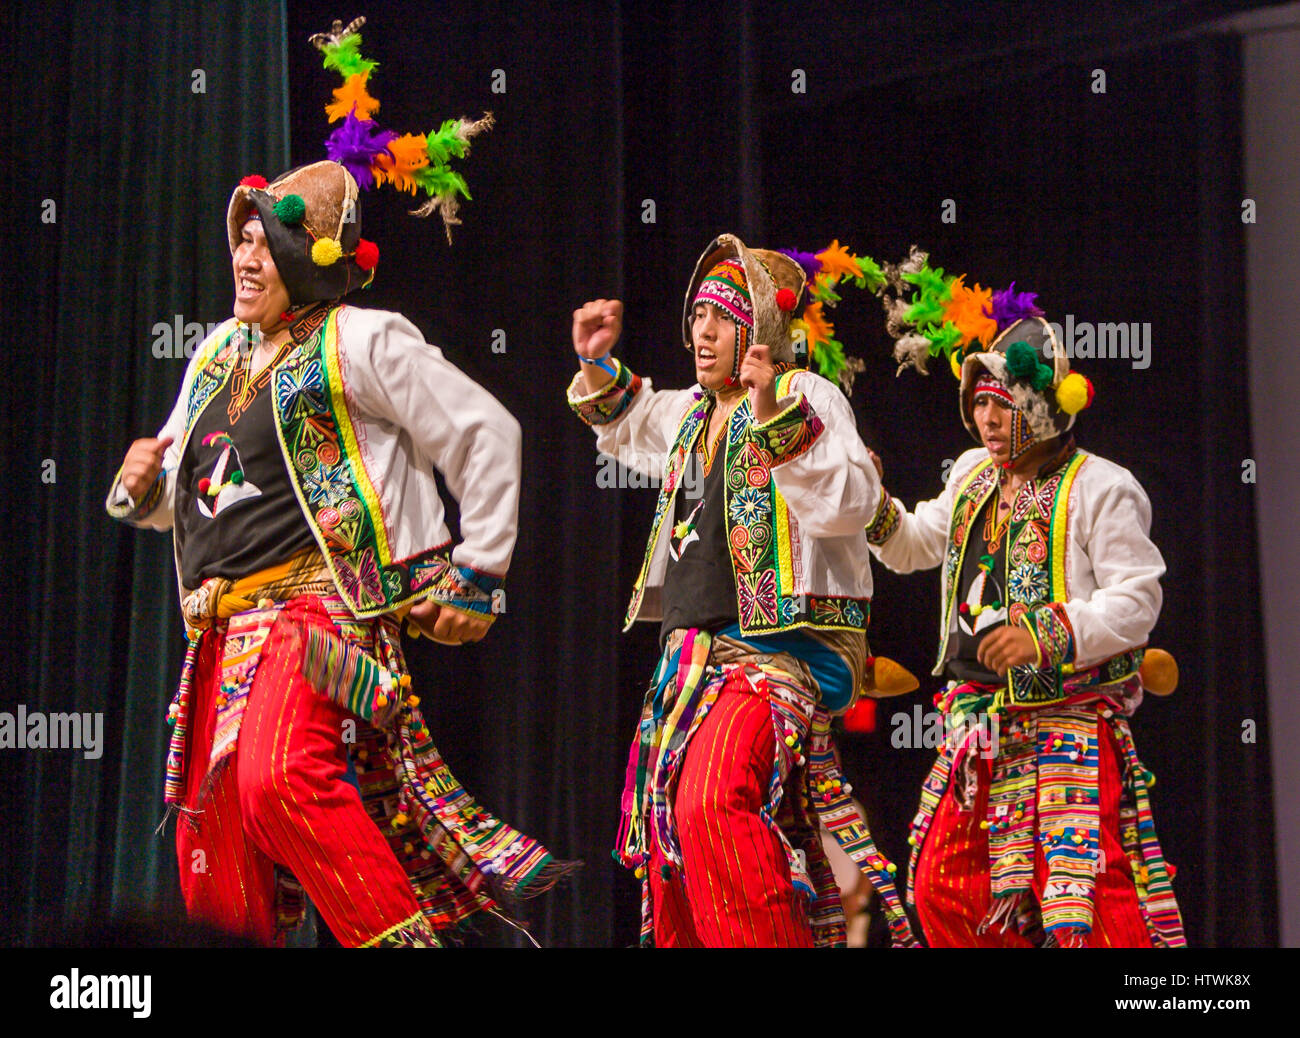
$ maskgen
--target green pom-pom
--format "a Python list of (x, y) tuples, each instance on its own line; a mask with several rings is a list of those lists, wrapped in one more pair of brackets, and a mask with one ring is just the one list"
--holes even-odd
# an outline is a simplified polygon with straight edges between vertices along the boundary
[(368, 72), (377, 66), (377, 62), (363, 58), (359, 53), (361, 38), (359, 34), (353, 34), (343, 38), (336, 44), (327, 44), (323, 49), (324, 55), (323, 68), (336, 70), (345, 79), (356, 74)]
[(237, 469), (231, 472), (229, 478), (230, 483), (235, 486), (239, 486), (243, 484), (244, 480), (244, 475), (242, 471)]
[(273, 210), (277, 218), (284, 224), (288, 226), (296, 226), (301, 223), (305, 215), (305, 203), (302, 197), (296, 194), (288, 194), (274, 204)]
[(1025, 341), (1017, 341), (1010, 344), (1007, 348), (1005, 354), (1008, 375), (1017, 379), (1028, 379), (1033, 375), (1038, 363), (1036, 351)]
[(1006, 351), (1007, 372), (1010, 377), (1017, 380), (1029, 381), (1035, 390), (1041, 391), (1051, 384), (1053, 373), (1052, 368), (1045, 364), (1039, 362), (1038, 354), (1027, 342), (1017, 341), (1009, 345)]

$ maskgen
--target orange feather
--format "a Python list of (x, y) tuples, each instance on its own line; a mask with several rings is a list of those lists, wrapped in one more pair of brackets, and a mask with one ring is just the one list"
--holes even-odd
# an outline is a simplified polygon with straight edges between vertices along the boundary
[(985, 311), (991, 309), (992, 289), (983, 289), (977, 282), (973, 288), (968, 288), (963, 284), (964, 274), (951, 281), (950, 298), (944, 305), (944, 318), (954, 324), (967, 342), (978, 339), (983, 345), (988, 345), (996, 334), (998, 325)]
[(371, 120), (375, 111), (380, 107), (379, 102), (367, 93), (366, 84), (369, 71), (352, 75), (347, 78), (342, 86), (333, 90), (334, 102), (325, 107), (329, 123), (344, 118), (355, 108), (355, 115), (358, 120), (365, 121)]
[(808, 328), (808, 345), (810, 354), (818, 343), (829, 341), (833, 334), (833, 327), (823, 314), (822, 304), (818, 301), (808, 305), (805, 309), (802, 318)]
[(825, 276), (833, 278), (846, 277), (856, 278), (860, 276), (860, 270), (846, 247), (841, 246), (836, 238), (826, 249), (816, 254), (817, 259), (821, 262), (822, 266), (818, 276)]
[(429, 160), (426, 149), (426, 136), (408, 134), (389, 142), (387, 152), (377, 155), (371, 167), (377, 187), (387, 183), (397, 190), (413, 194), (417, 192), (419, 185), (412, 175), (414, 171), (429, 165)]

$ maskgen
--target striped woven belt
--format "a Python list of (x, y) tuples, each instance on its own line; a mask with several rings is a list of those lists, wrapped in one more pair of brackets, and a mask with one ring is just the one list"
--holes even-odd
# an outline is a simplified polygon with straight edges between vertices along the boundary
[(313, 546), (293, 556), (285, 562), (232, 581), (219, 577), (210, 578), (183, 599), (181, 608), (184, 621), (192, 638), (219, 622), (266, 602), (283, 602), (303, 594), (334, 594), (336, 589), (331, 575), (320, 551)]

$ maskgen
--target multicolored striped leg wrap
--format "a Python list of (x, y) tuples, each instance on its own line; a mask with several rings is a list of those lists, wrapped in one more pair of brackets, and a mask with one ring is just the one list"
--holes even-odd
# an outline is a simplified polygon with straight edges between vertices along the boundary
[(892, 944), (897, 947), (921, 947), (920, 942), (916, 939), (894, 882), (897, 867), (879, 852), (870, 833), (867, 823), (851, 796), (851, 787), (842, 780), (832, 737), (829, 713), (820, 705), (814, 715), (811, 730), (806, 783), (808, 794), (820, 820), (844, 851), (867, 877), (880, 899), (891, 933)]

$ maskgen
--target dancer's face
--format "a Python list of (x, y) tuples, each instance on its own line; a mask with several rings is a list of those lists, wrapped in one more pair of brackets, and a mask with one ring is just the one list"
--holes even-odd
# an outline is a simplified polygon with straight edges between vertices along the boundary
[(263, 334), (273, 333), (285, 325), (281, 315), (288, 309), (290, 302), (288, 290), (280, 276), (270, 252), (261, 221), (251, 218), (244, 224), (241, 241), (233, 255), (233, 267), (235, 294), (233, 314), (241, 322), (256, 323)]
[(696, 378), (701, 386), (715, 391), (724, 388), (733, 369), (736, 343), (736, 325), (734, 320), (714, 306), (704, 302), (697, 302), (693, 310), (691, 324)]
[(1013, 412), (1005, 403), (988, 394), (977, 398), (973, 406), (973, 418), (983, 443), (995, 463), (1001, 466), (1010, 460), (1011, 431)]

